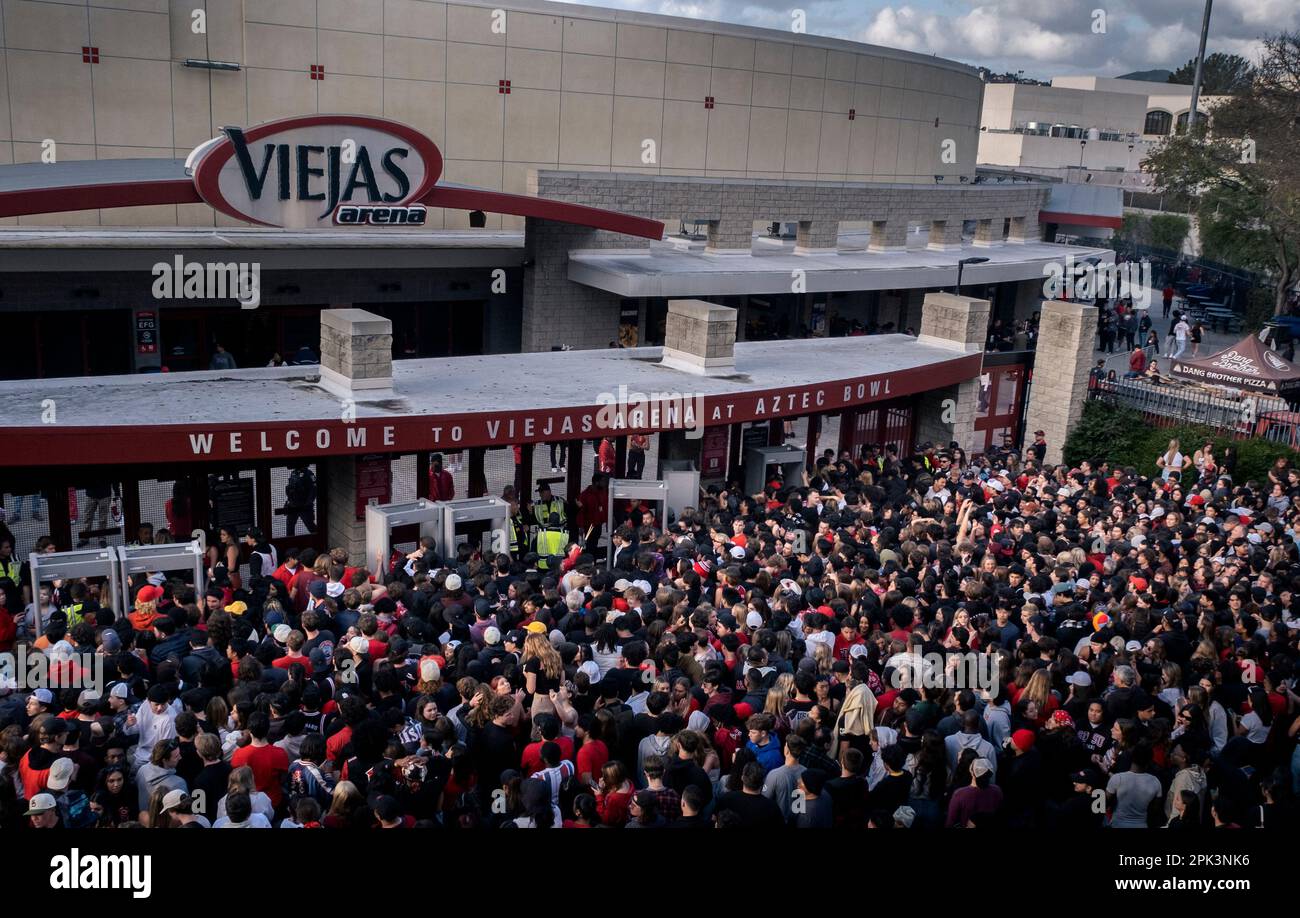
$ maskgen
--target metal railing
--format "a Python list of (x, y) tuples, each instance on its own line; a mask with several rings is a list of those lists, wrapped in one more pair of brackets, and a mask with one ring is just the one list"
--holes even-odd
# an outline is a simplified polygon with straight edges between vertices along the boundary
[(1088, 397), (1138, 411), (1153, 426), (1168, 427), (1190, 424), (1207, 426), (1238, 440), (1258, 435), (1277, 442), (1290, 443), (1294, 438), (1295, 415), (1286, 401), (1274, 396), (1218, 393), (1182, 385), (1177, 382), (1154, 383), (1148, 379), (1122, 379), (1103, 381), (1091, 389)]

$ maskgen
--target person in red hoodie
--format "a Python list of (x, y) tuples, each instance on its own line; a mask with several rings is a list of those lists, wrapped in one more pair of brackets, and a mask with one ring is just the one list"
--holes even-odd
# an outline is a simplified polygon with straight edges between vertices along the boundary
[(286, 588), (291, 588), (294, 578), (300, 570), (299, 557), (299, 551), (295, 548), (289, 548), (285, 550), (282, 562), (271, 575), (284, 584)]
[(158, 602), (162, 597), (164, 591), (159, 586), (147, 585), (140, 589), (136, 596), (135, 610), (127, 616), (136, 632), (146, 632), (152, 630), (153, 624), (160, 614), (157, 609)]
[(445, 501), (454, 499), (455, 495), (454, 482), (451, 473), (443, 468), (443, 455), (435, 454), (431, 457), (428, 475), (428, 498), (433, 501)]
[(12, 652), (17, 636), (17, 625), (14, 616), (7, 607), (7, 591), (0, 589), (0, 652)]

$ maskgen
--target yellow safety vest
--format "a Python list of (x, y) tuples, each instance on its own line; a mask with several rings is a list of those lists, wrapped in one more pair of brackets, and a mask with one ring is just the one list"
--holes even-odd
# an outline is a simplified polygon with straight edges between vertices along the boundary
[(538, 531), (537, 536), (538, 569), (545, 569), (548, 565), (548, 560), (550, 556), (563, 554), (567, 541), (567, 532), (560, 529), (543, 528)]
[(83, 604), (77, 603), (62, 607), (67, 619), (67, 627), (70, 629), (83, 621), (84, 617), (82, 614)]
[(511, 516), (509, 522), (510, 527), (509, 534), (509, 550), (511, 554), (518, 554), (522, 545), (526, 545), (527, 535), (527, 526), (523, 521), (522, 517)]
[(549, 525), (551, 514), (558, 514), (561, 526), (567, 525), (567, 517), (565, 511), (564, 502), (554, 496), (549, 502), (543, 503), (539, 502), (534, 505), (535, 513), (539, 526), (544, 528)]
[(0, 579), (10, 579), (16, 586), (20, 585), (21, 563), (12, 557), (9, 562), (0, 562)]

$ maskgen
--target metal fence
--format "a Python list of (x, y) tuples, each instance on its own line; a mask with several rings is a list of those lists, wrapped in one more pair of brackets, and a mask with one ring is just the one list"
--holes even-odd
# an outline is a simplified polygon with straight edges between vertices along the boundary
[(1221, 394), (1171, 383), (1156, 383), (1146, 380), (1120, 379), (1102, 383), (1090, 391), (1090, 397), (1140, 412), (1148, 423), (1158, 427), (1169, 427), (1190, 424), (1207, 426), (1236, 439), (1243, 439), (1258, 435), (1277, 442), (1290, 443), (1294, 440), (1295, 416), (1287, 402), (1277, 397), (1245, 394)]

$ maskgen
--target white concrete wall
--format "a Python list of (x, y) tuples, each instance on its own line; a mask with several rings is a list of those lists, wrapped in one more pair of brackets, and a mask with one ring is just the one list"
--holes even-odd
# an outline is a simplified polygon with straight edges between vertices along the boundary
[[(425, 132), (443, 149), (446, 181), (523, 193), (529, 168), (734, 177), (916, 183), (974, 173), (982, 82), (970, 67), (924, 55), (807, 35), (535, 0), (438, 2), (405, 0), (118, 0), (86, 3), (4, 0), (0, 59), (0, 163), (38, 161), (44, 140), (55, 140), (59, 160), (136, 157), (180, 158), (228, 124), (250, 125), (292, 115), (339, 112), (388, 117)], [(205, 204), (23, 217), (30, 224), (214, 225), (214, 214)], [(185, 68), (186, 57), (240, 63), (237, 73)], [(431, 214), (433, 228), (467, 226), (466, 213)], [(521, 228), (523, 219), (489, 215), (488, 227)], [(193, 33), (191, 13), (206, 7), (206, 33)], [(942, 162), (943, 140), (955, 141), (956, 162)], [(100, 63), (82, 63), (82, 47), (97, 47)], [(505, 32), (493, 29), (495, 9), (505, 10)], [(642, 160), (644, 140), (655, 142), (654, 160)], [(324, 79), (311, 79), (313, 66), (324, 67)]]

